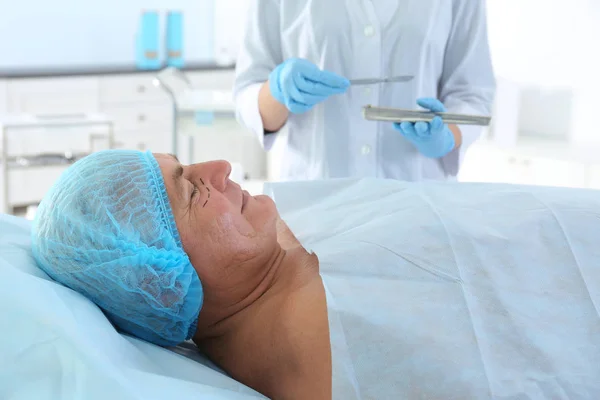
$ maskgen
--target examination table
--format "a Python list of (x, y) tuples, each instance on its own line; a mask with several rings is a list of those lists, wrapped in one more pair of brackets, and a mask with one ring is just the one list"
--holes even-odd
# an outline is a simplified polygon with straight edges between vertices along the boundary
[[(338, 327), (335, 340), (337, 369), (351, 384), (337, 392), (365, 399), (429, 398), (560, 399), (600, 399), (600, 192), (589, 190), (485, 184), (429, 183), (405, 183), (386, 180), (366, 179), (267, 184), (264, 191), (273, 197), (282, 216), (306, 248), (318, 254), (325, 283), (335, 298), (329, 310)], [(94, 304), (76, 293), (51, 281), (35, 264), (30, 253), (30, 221), (3, 215), (0, 221), (0, 398), (13, 400), (76, 399), (256, 399), (264, 397), (232, 379), (186, 343), (174, 349), (164, 349), (117, 332)]]

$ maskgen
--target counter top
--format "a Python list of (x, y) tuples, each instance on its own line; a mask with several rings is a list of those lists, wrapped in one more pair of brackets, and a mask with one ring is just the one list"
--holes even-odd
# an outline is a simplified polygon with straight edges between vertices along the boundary
[[(120, 66), (109, 66), (103, 67), (91, 66), (87, 67), (61, 68), (34, 68), (12, 69), (0, 69), (0, 79), (15, 79), (63, 77), (103, 75), (114, 75), (138, 73), (155, 73), (160, 70), (142, 70), (137, 68), (133, 65), (122, 65)], [(215, 63), (195, 63), (186, 66), (180, 69), (185, 72), (202, 71), (232, 70), (236, 67), (233, 65), (219, 65)]]

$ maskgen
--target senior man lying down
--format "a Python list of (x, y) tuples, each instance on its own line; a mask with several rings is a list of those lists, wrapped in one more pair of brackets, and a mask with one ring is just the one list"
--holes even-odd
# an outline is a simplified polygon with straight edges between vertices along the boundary
[[(32, 247), (37, 262), (52, 278), (95, 302), (119, 330), (162, 346), (175, 346), (188, 339), (235, 379), (274, 399), (600, 399), (600, 321), (597, 310), (600, 298), (599, 247), (600, 193), (540, 188), (537, 192), (500, 186), (498, 191), (476, 185), (436, 184), (430, 187), (416, 183), (411, 190), (379, 190), (373, 199), (368, 185), (357, 185), (343, 192), (344, 201), (355, 204), (355, 214), (360, 216), (366, 200), (377, 201), (388, 214), (370, 215), (347, 243), (341, 234), (335, 241), (320, 240), (313, 253), (306, 250), (281, 219), (274, 203), (268, 196), (251, 196), (228, 178), (231, 166), (223, 161), (182, 166), (173, 156), (121, 150), (97, 152), (70, 166), (41, 203), (33, 226)], [(336, 214), (336, 204), (320, 204), (337, 222), (315, 221), (312, 236), (327, 235), (354, 216)]]

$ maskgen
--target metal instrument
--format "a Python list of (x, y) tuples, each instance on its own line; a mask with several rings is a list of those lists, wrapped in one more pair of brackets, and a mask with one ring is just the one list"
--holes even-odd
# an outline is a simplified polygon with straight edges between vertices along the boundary
[(429, 111), (423, 111), (403, 109), (378, 107), (368, 105), (363, 108), (363, 115), (364, 119), (374, 121), (397, 122), (431, 122), (434, 117), (438, 116), (442, 118), (443, 122), (447, 124), (466, 125), (489, 126), (492, 117), (486, 116), (481, 116), (449, 113), (447, 112), (436, 113)]
[(368, 85), (386, 83), (403, 82), (407, 82), (413, 80), (414, 76), (405, 75), (407, 76), (397, 76), (393, 77), (375, 78), (353, 79), (350, 80), (351, 85)]

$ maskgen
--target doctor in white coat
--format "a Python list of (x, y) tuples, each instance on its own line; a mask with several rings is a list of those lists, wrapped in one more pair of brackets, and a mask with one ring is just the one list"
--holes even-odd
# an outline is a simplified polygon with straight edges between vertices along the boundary
[[(490, 115), (495, 89), (495, 83), (488, 44), (485, 0), (251, 0), (244, 38), (237, 62), (234, 92), (238, 120), (257, 135), (266, 150), (270, 150), (275, 140), (284, 140), (278, 180), (306, 180), (351, 177), (379, 177), (411, 181), (455, 179), (466, 150), (480, 135), (481, 127), (445, 125), (439, 118), (429, 122), (395, 124), (367, 121), (362, 118), (362, 107), (366, 105), (415, 109), (419, 106), (429, 110), (482, 115)], [(382, 77), (413, 74), (412, 82), (351, 86), (348, 79)], [(286, 126), (288, 135), (278, 133)]]

